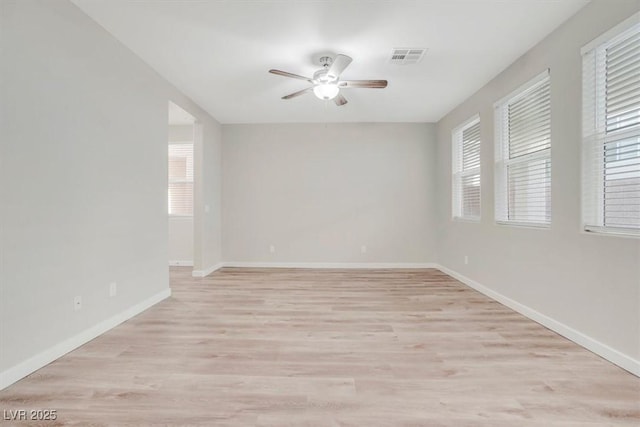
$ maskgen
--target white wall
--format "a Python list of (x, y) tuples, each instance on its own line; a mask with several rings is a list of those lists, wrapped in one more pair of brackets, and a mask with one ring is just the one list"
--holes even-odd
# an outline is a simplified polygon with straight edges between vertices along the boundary
[[(319, 263), (424, 263), (435, 260), (434, 198), (435, 192), (435, 162), (434, 126), (427, 124), (284, 124), (262, 125), (223, 125), (223, 238), (224, 260), (230, 262)], [(367, 245), (367, 253), (361, 253), (361, 245)], [(275, 253), (270, 253), (269, 246), (275, 245)]]
[(178, 266), (192, 266), (194, 258), (194, 221), (192, 216), (170, 216), (168, 220), (168, 255), (169, 265)]
[[(194, 255), (194, 220), (193, 216), (189, 217), (175, 216), (169, 216), (168, 221), (168, 257), (170, 265), (193, 265)], [(194, 143), (194, 124), (188, 125), (169, 125), (168, 132), (168, 143)]]
[[(37, 368), (145, 305), (168, 295), (167, 238), (167, 100), (173, 100), (194, 115), (203, 127), (203, 148), (208, 159), (202, 198), (211, 202), (212, 213), (203, 216), (201, 227), (209, 233), (203, 257), (208, 263), (219, 263), (219, 202), (219, 159), (220, 125), (178, 91), (67, 0), (0, 2), (0, 38), (2, 57), (0, 61), (0, 163), (0, 255), (0, 388)], [(118, 282), (118, 295), (110, 299), (107, 288), (112, 281)], [(83, 309), (74, 313), (73, 298), (80, 294), (83, 299)]]
[[(581, 61), (580, 50), (582, 46), (639, 9), (640, 1), (594, 1), (439, 122), (437, 126), (438, 152), (438, 262), (490, 289), (548, 317), (549, 324), (573, 329), (573, 335), (594, 349), (615, 359), (629, 368), (638, 369), (640, 357), (640, 240), (581, 233), (580, 226)], [(551, 69), (552, 137), (552, 226), (549, 230), (531, 229), (494, 224), (493, 164), (494, 152), (493, 103), (546, 69)], [(451, 129), (476, 113), (480, 113), (482, 144), (482, 219), (480, 224), (451, 221)], [(469, 255), (469, 265), (464, 265), (464, 255)]]

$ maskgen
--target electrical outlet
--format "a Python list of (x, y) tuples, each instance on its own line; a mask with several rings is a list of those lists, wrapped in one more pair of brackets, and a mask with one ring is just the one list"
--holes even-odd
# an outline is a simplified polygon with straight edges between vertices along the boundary
[(367, 246), (365, 245), (361, 245), (361, 253), (363, 253), (363, 254), (367, 252)]
[(467, 255), (465, 255), (464, 258), (464, 264), (467, 265), (468, 265), (468, 262), (469, 260)]
[(117, 283), (115, 282), (111, 282), (109, 285), (109, 296), (111, 297), (115, 297), (117, 294)]
[(77, 296), (75, 297), (74, 298), (74, 311), (78, 311), (82, 309), (82, 298), (81, 296)]
[(276, 249), (274, 245), (270, 245), (269, 248), (270, 253), (275, 253)]

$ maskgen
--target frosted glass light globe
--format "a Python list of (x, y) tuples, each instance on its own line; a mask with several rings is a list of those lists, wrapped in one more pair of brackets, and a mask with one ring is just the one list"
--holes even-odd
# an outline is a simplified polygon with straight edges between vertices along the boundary
[(313, 91), (316, 97), (323, 100), (330, 100), (336, 97), (339, 92), (339, 87), (335, 84), (328, 83), (326, 84), (321, 84), (314, 87)]

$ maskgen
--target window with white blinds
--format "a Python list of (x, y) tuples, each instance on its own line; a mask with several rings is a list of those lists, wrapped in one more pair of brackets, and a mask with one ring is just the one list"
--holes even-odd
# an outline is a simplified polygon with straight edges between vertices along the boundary
[(452, 131), (452, 175), (453, 188), (452, 197), (454, 218), (479, 221), (481, 210), (481, 197), (480, 152), (481, 148), (480, 131), (480, 117), (476, 115)]
[(547, 70), (520, 89), (496, 104), (496, 221), (503, 223), (546, 227), (550, 225), (551, 219), (551, 131), (550, 76)]
[(623, 23), (583, 50), (583, 223), (585, 230), (626, 234), (640, 235), (640, 22), (640, 14), (636, 14), (632, 19)]
[(169, 144), (168, 159), (168, 213), (172, 216), (193, 216), (193, 186), (194, 174), (193, 143), (179, 143), (177, 144)]

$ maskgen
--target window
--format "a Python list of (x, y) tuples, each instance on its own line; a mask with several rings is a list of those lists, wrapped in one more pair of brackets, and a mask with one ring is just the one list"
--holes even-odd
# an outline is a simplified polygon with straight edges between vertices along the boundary
[(179, 143), (177, 144), (169, 144), (168, 159), (168, 175), (169, 179), (168, 188), (168, 213), (172, 216), (193, 216), (193, 180), (194, 176), (193, 151), (193, 143)]
[(589, 231), (640, 235), (640, 22), (640, 13), (583, 48), (583, 228)]
[(453, 151), (452, 155), (453, 187), (453, 218), (473, 220), (480, 220), (480, 197), (481, 193), (480, 182), (480, 151), (481, 147), (480, 132), (480, 123), (479, 116), (475, 116), (452, 131), (452, 143)]
[(550, 104), (550, 76), (547, 70), (523, 87), (496, 104), (496, 220), (501, 223), (547, 227), (551, 222), (551, 159)]

